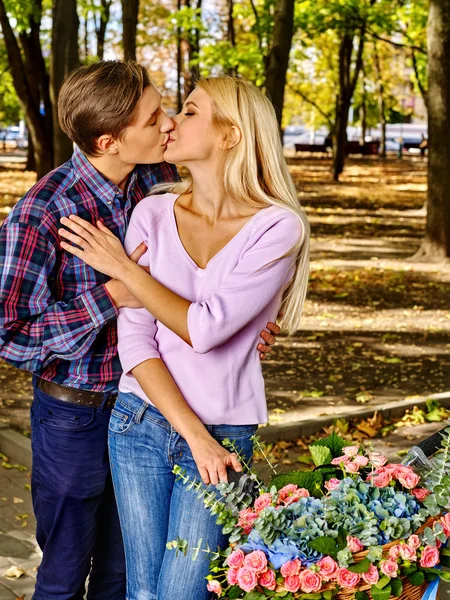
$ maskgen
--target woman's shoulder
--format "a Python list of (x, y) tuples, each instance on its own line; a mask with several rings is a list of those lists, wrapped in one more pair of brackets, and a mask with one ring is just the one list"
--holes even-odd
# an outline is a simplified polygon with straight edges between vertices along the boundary
[(140, 221), (144, 221), (149, 225), (155, 225), (167, 214), (168, 210), (173, 204), (177, 194), (169, 193), (165, 193), (163, 194), (156, 194), (147, 196), (140, 201), (138, 203), (134, 209), (131, 219), (133, 222)]
[(257, 238), (269, 236), (284, 237), (290, 242), (297, 243), (305, 236), (306, 218), (300, 211), (296, 211), (274, 205), (264, 209), (257, 213), (257, 219), (254, 220), (252, 231), (253, 236)]

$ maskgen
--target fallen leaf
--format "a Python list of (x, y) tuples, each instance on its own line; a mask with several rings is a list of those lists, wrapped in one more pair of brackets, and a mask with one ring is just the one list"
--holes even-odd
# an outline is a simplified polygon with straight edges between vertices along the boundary
[(25, 501), (21, 498), (17, 497), (13, 497), (13, 503), (15, 504), (19, 504), (24, 502)]
[(12, 580), (20, 578), (22, 575), (26, 574), (26, 571), (15, 566), (11, 566), (4, 574), (3, 572), (3, 576), (4, 578)]

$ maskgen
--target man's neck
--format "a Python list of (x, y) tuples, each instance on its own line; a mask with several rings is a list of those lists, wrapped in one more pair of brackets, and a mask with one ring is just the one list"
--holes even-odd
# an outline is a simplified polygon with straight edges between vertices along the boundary
[(92, 165), (105, 177), (124, 191), (126, 187), (130, 173), (132, 172), (135, 166), (124, 163), (117, 159), (117, 156), (110, 156), (105, 154), (100, 156), (87, 156), (87, 158)]

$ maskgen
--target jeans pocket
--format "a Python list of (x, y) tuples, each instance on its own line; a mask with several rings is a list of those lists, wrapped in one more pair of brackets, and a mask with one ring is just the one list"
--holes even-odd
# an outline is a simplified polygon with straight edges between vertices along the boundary
[(116, 402), (116, 406), (112, 409), (109, 424), (109, 432), (112, 434), (116, 434), (120, 435), (125, 434), (131, 431), (135, 422), (134, 417), (134, 413), (130, 410), (124, 407), (120, 402)]
[(40, 406), (39, 415), (39, 423), (47, 428), (64, 431), (78, 431), (85, 430), (94, 423), (96, 416), (95, 409), (83, 407), (81, 410), (76, 407), (67, 407), (67, 410), (63, 407), (49, 407)]

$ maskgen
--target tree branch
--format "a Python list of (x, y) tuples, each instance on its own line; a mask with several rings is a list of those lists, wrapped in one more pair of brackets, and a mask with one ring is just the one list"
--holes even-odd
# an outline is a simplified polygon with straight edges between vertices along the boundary
[(426, 106), (428, 105), (428, 94), (420, 78), (418, 68), (416, 55), (414, 51), (415, 50), (411, 50), (411, 55), (414, 72), (416, 81), (421, 94)]
[(404, 48), (412, 50), (420, 53), (427, 56), (427, 51), (419, 46), (409, 44), (405, 44), (398, 42), (394, 42), (394, 41), (383, 37), (370, 30), (367, 32), (374, 38), (381, 41), (389, 44), (397, 48), (404, 49)]
[(325, 112), (316, 102), (312, 100), (298, 88), (295, 88), (288, 84), (288, 89), (295, 94), (299, 96), (306, 102), (312, 105), (327, 121), (331, 128), (333, 128), (334, 124), (330, 115)]
[(257, 38), (258, 38), (259, 46), (262, 54), (263, 50), (263, 43), (261, 33), (259, 16), (254, 0), (250, 0), (251, 5), (255, 18), (255, 22)]

